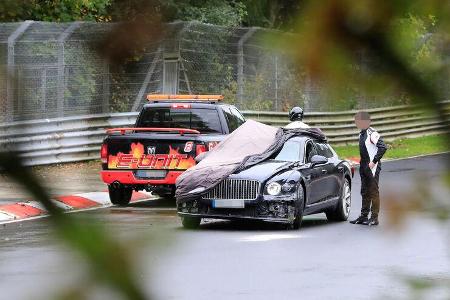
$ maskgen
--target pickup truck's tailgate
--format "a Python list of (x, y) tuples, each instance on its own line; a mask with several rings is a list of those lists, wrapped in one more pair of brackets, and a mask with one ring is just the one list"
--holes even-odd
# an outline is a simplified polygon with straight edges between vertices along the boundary
[(156, 140), (143, 141), (141, 140), (130, 140), (118, 139), (108, 141), (108, 169), (148, 169), (171, 170), (185, 170), (195, 165), (196, 148), (196, 144), (194, 140), (176, 140), (172, 141)]

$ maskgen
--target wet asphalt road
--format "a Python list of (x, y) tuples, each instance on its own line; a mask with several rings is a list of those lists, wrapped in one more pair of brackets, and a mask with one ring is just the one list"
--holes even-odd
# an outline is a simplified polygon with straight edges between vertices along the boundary
[[(128, 246), (136, 264), (137, 274), (136, 278), (144, 289), (158, 299), (379, 299), (411, 299), (410, 289), (400, 279), (399, 274), (416, 275), (428, 280), (450, 278), (450, 251), (448, 223), (439, 223), (427, 214), (415, 214), (409, 217), (400, 231), (394, 231), (387, 224), (387, 202), (392, 201), (394, 193), (409, 192), (426, 179), (432, 182), (432, 196), (447, 202), (450, 194), (439, 182), (445, 167), (442, 155), (423, 158), (384, 163), (381, 179), (382, 224), (376, 228), (340, 223), (328, 223), (322, 214), (306, 217), (300, 231), (288, 231), (267, 224), (241, 223), (222, 221), (203, 224), (200, 230), (193, 231), (183, 230), (173, 208), (173, 204), (163, 200), (137, 204), (128, 208), (110, 208), (72, 215), (86, 222), (99, 222), (106, 226), (120, 241)], [(84, 273), (86, 266), (77, 255), (56, 240), (46, 218), (0, 226), (0, 299), (46, 299), (65, 289), (77, 286), (83, 289), (88, 286)], [(360, 208), (359, 179), (356, 173), (352, 195), (353, 203), (351, 218), (357, 217)], [(91, 293), (95, 299), (115, 299), (106, 289), (96, 288)], [(448, 299), (449, 291), (437, 290), (425, 295), (424, 299)]]

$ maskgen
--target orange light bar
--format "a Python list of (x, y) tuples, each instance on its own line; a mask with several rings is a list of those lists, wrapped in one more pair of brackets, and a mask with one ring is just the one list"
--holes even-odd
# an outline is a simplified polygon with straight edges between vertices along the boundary
[(122, 135), (123, 135), (128, 131), (137, 131), (158, 132), (179, 132), (180, 135), (184, 135), (185, 133), (192, 134), (199, 134), (201, 133), (197, 130), (184, 128), (140, 128), (127, 127), (123, 128), (117, 128), (107, 129), (106, 133), (108, 134), (112, 134), (113, 133), (118, 132)]
[(167, 101), (171, 100), (184, 101), (220, 101), (224, 99), (223, 95), (175, 95), (155, 94), (151, 94), (147, 95), (147, 100), (152, 101)]

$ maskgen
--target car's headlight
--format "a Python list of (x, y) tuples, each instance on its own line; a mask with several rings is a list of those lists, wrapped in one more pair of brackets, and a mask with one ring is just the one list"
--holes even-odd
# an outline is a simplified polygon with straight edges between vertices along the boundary
[(279, 194), (280, 194), (282, 188), (280, 184), (276, 182), (272, 182), (267, 185), (267, 193), (270, 195), (275, 196)]

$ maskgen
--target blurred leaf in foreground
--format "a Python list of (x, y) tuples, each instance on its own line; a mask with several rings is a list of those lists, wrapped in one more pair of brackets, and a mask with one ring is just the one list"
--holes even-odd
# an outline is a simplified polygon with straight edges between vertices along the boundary
[(107, 285), (113, 290), (118, 291), (124, 298), (131, 299), (146, 299), (145, 295), (136, 282), (128, 253), (130, 249), (125, 249), (116, 241), (99, 225), (82, 224), (78, 222), (71, 216), (62, 212), (50, 199), (49, 195), (28, 168), (23, 167), (20, 162), (20, 158), (13, 153), (5, 152), (0, 152), (0, 168), (3, 172), (23, 186), (34, 198), (42, 203), (45, 208), (51, 215), (50, 219), (53, 224), (54, 229), (62, 241), (81, 254), (88, 263), (90, 267), (91, 275), (94, 281), (100, 281)]
[[(450, 16), (450, 6), (444, 2), (435, 0), (393, 1), (382, 2), (373, 0), (352, 1), (348, 0), (330, 0), (326, 1), (308, 1), (298, 19), (298, 42), (287, 45), (295, 50), (299, 68), (306, 68), (309, 74), (325, 88), (330, 101), (338, 101), (342, 98), (349, 99), (353, 91), (357, 90), (360, 102), (369, 101), (382, 101), (386, 97), (405, 97), (414, 102), (423, 104), (435, 110), (442, 122), (448, 119), (443, 108), (439, 103), (443, 98), (438, 88), (439, 84), (448, 85), (448, 63), (446, 63), (446, 45), (441, 45), (447, 40)], [(450, 131), (450, 125), (447, 121), (446, 129)], [(428, 37), (427, 31), (432, 35), (435, 39)], [(447, 135), (447, 148), (450, 143)]]
[[(447, 112), (441, 101), (446, 99), (443, 90), (448, 90), (448, 77), (449, 71), (448, 58), (450, 23), (450, 6), (447, 1), (433, 0), (399, 0), (387, 1), (365, 0), (338, 0), (316, 1), (306, 1), (302, 14), (298, 17), (297, 42), (284, 45), (296, 51), (296, 60), (300, 69), (306, 69), (310, 76), (326, 90), (327, 99), (334, 101), (357, 98), (359, 103), (376, 100), (381, 106), (384, 98), (404, 98), (411, 102), (421, 104), (433, 110), (440, 121), (445, 126), (444, 143), (446, 150), (450, 149), (450, 125)], [(388, 207), (390, 224), (397, 228), (402, 225), (406, 216), (412, 212), (432, 213), (437, 220), (449, 220), (448, 189), (438, 198), (433, 198), (426, 180), (421, 180), (415, 190), (402, 194), (389, 195), (383, 202)], [(412, 298), (422, 298), (421, 291), (434, 288), (433, 280), (410, 276), (404, 280), (413, 293)], [(450, 289), (449, 280), (441, 282), (440, 286), (446, 286), (447, 296)], [(446, 160), (448, 174), (450, 170), (450, 158)]]

